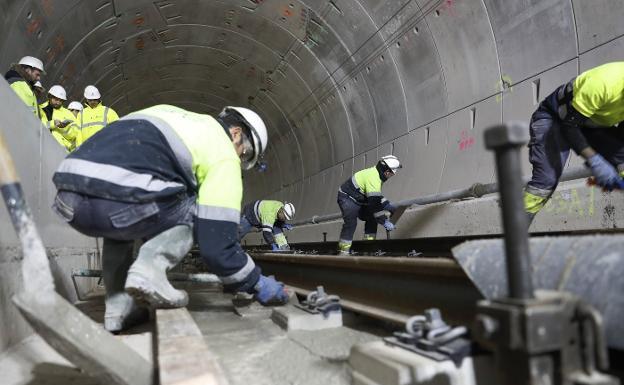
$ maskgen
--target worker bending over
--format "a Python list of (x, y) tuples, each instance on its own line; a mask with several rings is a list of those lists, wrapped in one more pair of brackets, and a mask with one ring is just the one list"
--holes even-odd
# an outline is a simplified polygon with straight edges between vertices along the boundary
[(569, 155), (570, 148), (585, 159), (585, 163), (591, 170), (597, 184), (607, 190), (624, 188), (624, 182), (620, 175), (624, 170), (624, 131), (621, 123), (624, 119), (624, 62), (613, 62), (596, 67), (585, 72), (558, 88), (543, 100), (531, 118), (530, 128), (529, 159), (533, 167), (532, 176), (525, 189), (524, 198), (525, 208), (530, 222), (551, 196), (557, 185)]
[(388, 200), (383, 197), (381, 191), (383, 183), (393, 176), (402, 166), (398, 158), (392, 155), (382, 157), (375, 166), (357, 172), (340, 187), (338, 192), (337, 201), (341, 211), (344, 223), (342, 227), (338, 248), (339, 255), (349, 255), (358, 218), (365, 221), (364, 240), (374, 240), (376, 236), (378, 223), (383, 225), (388, 232), (394, 230), (395, 226), (388, 218), (386, 212), (394, 213), (395, 208)]
[(283, 232), (284, 229), (289, 230), (293, 227), (285, 222), (291, 220), (295, 214), (295, 208), (292, 203), (269, 200), (258, 200), (245, 205), (241, 218), (240, 229), (240, 240), (254, 227), (262, 230), (263, 237), (267, 244), (271, 245), (272, 250), (291, 250)]
[[(242, 191), (241, 165), (245, 170), (253, 167), (259, 155), (265, 151), (268, 139), (265, 124), (255, 112), (242, 107), (226, 107), (216, 119), (168, 105), (159, 105), (126, 115), (123, 119), (108, 125), (70, 154), (60, 165), (53, 177), (58, 192), (54, 204), (55, 211), (75, 229), (88, 236), (104, 238), (103, 261), (103, 278), (106, 288), (105, 329), (118, 332), (144, 315), (137, 303), (146, 303), (155, 308), (184, 307), (188, 301), (187, 293), (172, 287), (165, 273), (182, 260), (193, 244), (193, 234), (198, 244), (201, 258), (220, 279), (226, 291), (252, 292), (263, 305), (271, 302), (286, 303), (287, 297), (283, 285), (263, 275), (253, 261), (241, 248), (238, 237)], [(135, 262), (131, 258), (133, 240), (147, 240), (139, 249)]]

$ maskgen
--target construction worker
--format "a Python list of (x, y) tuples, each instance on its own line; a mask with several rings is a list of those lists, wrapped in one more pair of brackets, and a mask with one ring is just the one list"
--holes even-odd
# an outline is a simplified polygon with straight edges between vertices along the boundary
[(41, 60), (31, 56), (25, 56), (16, 64), (12, 65), (9, 71), (5, 74), (5, 78), (13, 90), (34, 114), (40, 118), (39, 111), (39, 104), (37, 101), (37, 97), (33, 89), (35, 83), (40, 80), (41, 75), (45, 73), (44, 70), (43, 63)]
[(76, 146), (79, 146), (105, 126), (119, 119), (118, 115), (112, 108), (102, 105), (101, 100), (101, 95), (98, 89), (92, 85), (88, 85), (84, 91), (84, 97), (86, 100), (86, 105), (83, 110), (79, 113), (78, 121), (80, 126), (80, 136), (77, 141)]
[(386, 212), (394, 213), (395, 209), (391, 202), (384, 198), (381, 192), (382, 184), (394, 175), (402, 166), (398, 158), (393, 155), (386, 155), (381, 158), (374, 167), (369, 168), (359, 171), (341, 185), (338, 192), (337, 201), (341, 211), (344, 223), (342, 228), (338, 245), (338, 255), (349, 255), (358, 218), (365, 221), (364, 240), (374, 240), (376, 236), (378, 223), (383, 225), (388, 232), (395, 229), (394, 225), (388, 218)]
[(68, 110), (71, 111), (75, 118), (76, 117), (77, 118), (79, 113), (83, 110), (83, 107), (81, 103), (77, 101), (71, 101), (68, 106)]
[[(71, 153), (60, 165), (52, 179), (58, 190), (53, 208), (72, 227), (85, 235), (104, 238), (103, 259), (103, 278), (107, 292), (104, 328), (110, 331), (119, 331), (144, 315), (137, 302), (146, 303), (155, 308), (172, 308), (185, 306), (189, 301), (186, 292), (174, 289), (166, 277), (166, 272), (180, 262), (190, 249), (195, 235), (201, 258), (220, 279), (226, 290), (254, 293), (256, 299), (264, 305), (272, 302), (285, 303), (288, 299), (283, 286), (272, 278), (261, 275), (260, 270), (241, 247), (238, 238), (242, 192), (241, 167), (246, 170), (252, 168), (267, 146), (267, 130), (262, 120), (254, 111), (239, 107), (225, 107), (217, 119), (167, 105), (159, 105), (130, 114), (106, 127)], [(133, 241), (138, 239), (148, 240), (140, 247), (136, 261), (131, 260)]]
[(241, 239), (254, 227), (262, 230), (263, 236), (267, 244), (271, 245), (272, 250), (291, 250), (283, 232), (284, 229), (289, 230), (293, 227), (285, 222), (291, 220), (295, 214), (295, 208), (292, 203), (269, 200), (257, 200), (246, 205), (243, 209), (240, 224), (240, 237)]
[(42, 109), (42, 113), (44, 114), (47, 121), (46, 126), (50, 131), (55, 139), (68, 151), (72, 151), (75, 147), (75, 143), (79, 130), (75, 122), (76, 118), (69, 110), (63, 107), (63, 102), (67, 101), (66, 91), (61, 85), (53, 85), (48, 92), (48, 101)]
[[(596, 184), (607, 190), (624, 188), (624, 182), (620, 175), (624, 170), (624, 131), (621, 123), (624, 119), (624, 62), (614, 62), (599, 66), (584, 72), (569, 82), (559, 87), (542, 101), (532, 116), (530, 126), (529, 159), (533, 167), (532, 177), (526, 186), (524, 196), (525, 209), (530, 223), (539, 210), (544, 207), (557, 185), (571, 148), (576, 153), (584, 158), (594, 177)], [(620, 128), (613, 127), (619, 123)]]

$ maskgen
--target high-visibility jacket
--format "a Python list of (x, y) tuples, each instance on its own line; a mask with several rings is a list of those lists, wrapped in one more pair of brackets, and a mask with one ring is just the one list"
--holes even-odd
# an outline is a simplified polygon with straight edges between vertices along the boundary
[(10, 70), (6, 73), (5, 78), (9, 84), (12, 89), (18, 96), (36, 116), (40, 117), (39, 112), (39, 108), (36, 96), (31, 86), (16, 70)]
[(584, 72), (575, 78), (573, 85), (573, 89), (572, 106), (583, 115), (589, 118), (596, 124), (600, 126), (613, 126), (618, 123), (624, 121), (624, 62), (612, 62), (596, 67)]
[[(56, 109), (47, 103), (42, 108), (42, 117), (45, 116), (45, 125), (50, 131), (53, 136), (66, 150), (71, 151), (75, 150), (75, 144), (80, 132), (76, 122), (76, 118), (71, 111), (62, 106)], [(62, 128), (56, 126), (56, 120), (62, 122), (70, 119), (71, 123)]]
[(271, 200), (258, 200), (247, 204), (242, 211), (250, 224), (257, 228), (261, 229), (264, 238), (268, 245), (276, 242), (278, 238), (280, 242), (286, 243), (282, 229), (286, 223), (278, 219), (278, 213), (280, 209), (284, 207), (283, 202)]
[(382, 186), (385, 181), (382, 170), (375, 166), (357, 172), (340, 186), (339, 192), (347, 195), (358, 204), (368, 206), (368, 210), (373, 213), (379, 222), (383, 222), (387, 217), (383, 211), (388, 209), (391, 204), (382, 194)]
[[(250, 291), (259, 279), (260, 270), (242, 249), (238, 240), (238, 228), (242, 195), (241, 165), (228, 132), (219, 122), (210, 116), (190, 112), (170, 105), (159, 105), (129, 114), (119, 121), (108, 125), (70, 154), (60, 165), (53, 177), (57, 189), (72, 191), (87, 195), (125, 202), (152, 202), (157, 199), (194, 199), (196, 203), (194, 229), (202, 258), (219, 277), (226, 288), (232, 290)], [(127, 128), (130, 121), (133, 129)]]
[(83, 109), (79, 114), (77, 119), (80, 129), (80, 135), (77, 139), (76, 146), (79, 146), (105, 126), (119, 119), (118, 115), (112, 108), (104, 106), (100, 103), (95, 108), (85, 105)]

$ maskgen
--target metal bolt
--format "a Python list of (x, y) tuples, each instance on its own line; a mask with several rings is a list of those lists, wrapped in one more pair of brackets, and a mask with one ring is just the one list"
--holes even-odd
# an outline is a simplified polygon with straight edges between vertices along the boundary
[(484, 137), (486, 148), (494, 151), (496, 156), (496, 164), (502, 211), (502, 218), (504, 233), (509, 293), (510, 298), (526, 299), (533, 298), (533, 291), (530, 270), (530, 260), (528, 242), (528, 220), (523, 201), (523, 186), (520, 155), (520, 148), (528, 142), (529, 138), (528, 126), (524, 123), (518, 122), (512, 122), (490, 128), (485, 131)]

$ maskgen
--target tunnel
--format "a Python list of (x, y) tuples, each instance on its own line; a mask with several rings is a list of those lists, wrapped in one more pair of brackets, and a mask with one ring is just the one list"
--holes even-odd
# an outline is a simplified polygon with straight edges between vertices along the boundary
[[(496, 181), (494, 157), (484, 146), (483, 135), (486, 128), (509, 121), (528, 121), (540, 102), (557, 87), (588, 69), (609, 62), (624, 60), (624, 8), (619, 0), (215, 0), (0, 0), (0, 68), (5, 71), (25, 54), (43, 59), (46, 72), (41, 81), (46, 88), (58, 83), (67, 90), (69, 100), (83, 101), (83, 88), (93, 84), (101, 90), (103, 103), (122, 115), (158, 104), (170, 104), (198, 113), (216, 115), (226, 106), (244, 106), (257, 112), (268, 126), (269, 144), (264, 159), (268, 166), (267, 172), (245, 171), (243, 204), (260, 198), (292, 202), (297, 209), (296, 220), (308, 222), (288, 233), (289, 243), (337, 242), (342, 221), (334, 220), (317, 223), (313, 218), (338, 213), (336, 189), (356, 171), (373, 166), (381, 156), (392, 154), (400, 158), (404, 168), (384, 186), (384, 195), (395, 202)], [(55, 192), (50, 177), (66, 153), (31, 116), (5, 83), (0, 85), (4, 115), (2, 128), (51, 259), (58, 290), (66, 297), (76, 299), (67, 274), (74, 267), (98, 267), (101, 242), (76, 234), (49, 211)], [(494, 195), (409, 208), (397, 225), (391, 239), (408, 240), (501, 235), (499, 204)], [(622, 200), (618, 193), (607, 194), (586, 186), (582, 179), (562, 183), (530, 231), (542, 234), (567, 234), (618, 229), (624, 219)], [(0, 352), (10, 350), (33, 333), (11, 305), (10, 296), (20, 290), (19, 254), (6, 211), (2, 208), (0, 271)], [(262, 245), (262, 236), (253, 233), (244, 241), (246, 246)], [(524, 175), (531, 173), (527, 148), (522, 149)], [(582, 166), (581, 158), (573, 155), (565, 167)], [(377, 238), (387, 237), (381, 226)]]

